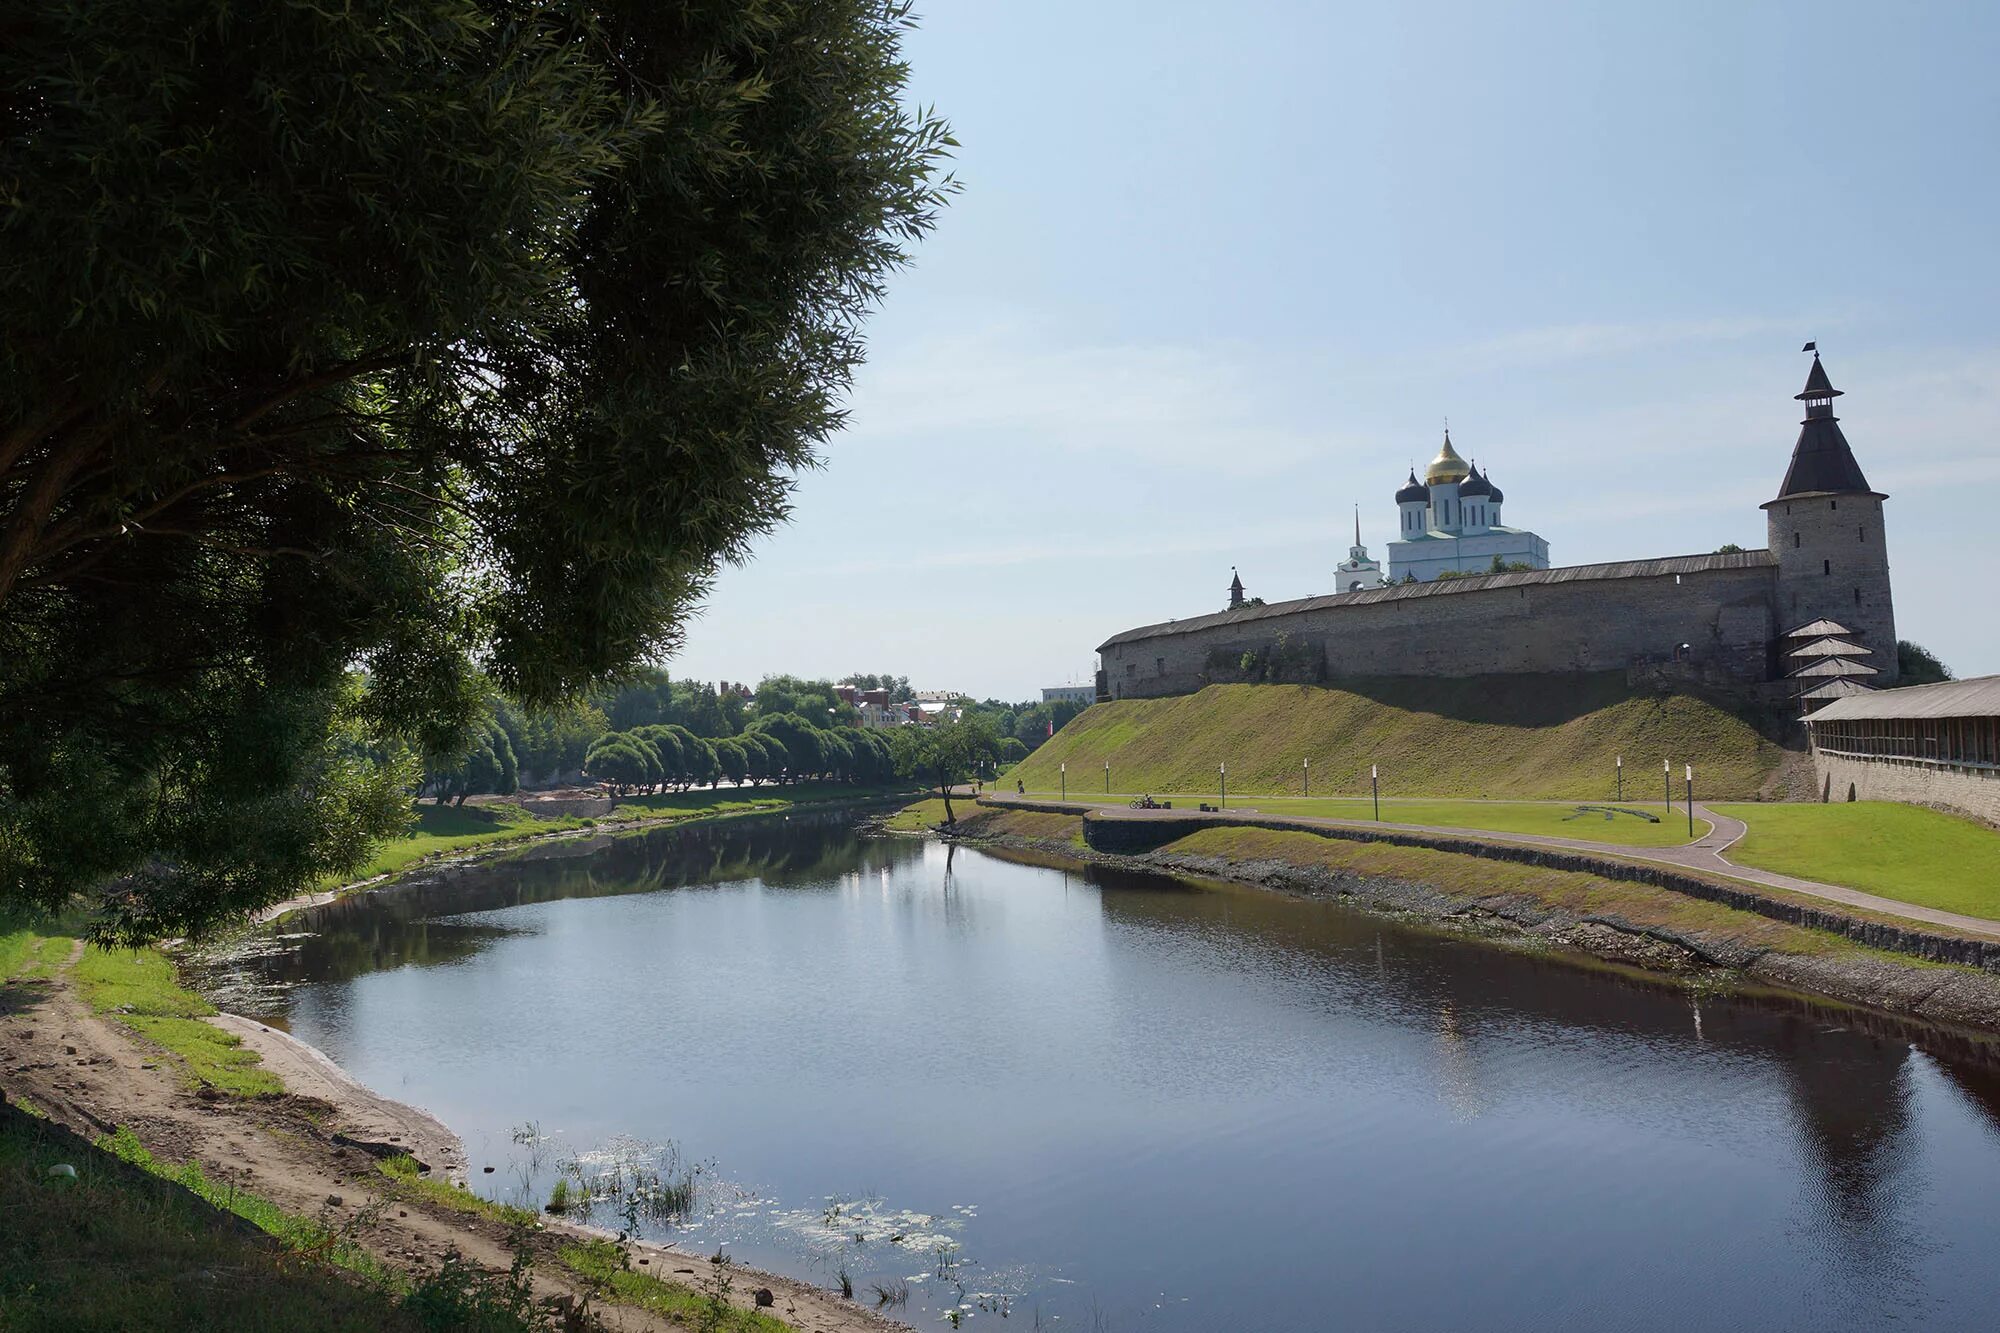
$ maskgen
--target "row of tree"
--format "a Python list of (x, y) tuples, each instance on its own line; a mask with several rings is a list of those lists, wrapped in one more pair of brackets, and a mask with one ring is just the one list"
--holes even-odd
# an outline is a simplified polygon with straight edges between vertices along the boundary
[[(462, 745), (426, 755), (415, 787), (420, 796), (451, 804), (479, 794), (509, 794), (525, 785), (584, 779), (604, 782), (623, 793), (728, 783), (789, 782), (812, 778), (871, 783), (914, 772), (913, 761), (899, 759), (899, 738), (933, 727), (863, 731), (857, 710), (839, 697), (833, 682), (782, 675), (767, 676), (754, 688), (733, 683), (672, 679), (664, 669), (647, 666), (621, 684), (560, 705), (532, 710), (495, 691)], [(956, 704), (963, 718), (977, 719), (996, 771), (1024, 758), (1083, 708), (1074, 702), (1013, 704), (965, 699)], [(858, 687), (888, 689), (893, 697), (911, 697), (907, 677), (862, 673), (847, 678)]]

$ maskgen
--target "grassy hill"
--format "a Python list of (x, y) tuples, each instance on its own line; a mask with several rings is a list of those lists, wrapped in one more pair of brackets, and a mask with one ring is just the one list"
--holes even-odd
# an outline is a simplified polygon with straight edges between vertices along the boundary
[(1214, 685), (1188, 696), (1097, 704), (1090, 707), (1004, 778), (1005, 786), (1020, 778), (1030, 790), (1056, 790), (1059, 762), (1067, 762), (1072, 792), (1101, 792), (1103, 763), (1110, 760), (1113, 792), (1213, 793), (1219, 763), (1227, 763), (1231, 794), (1299, 794), (1302, 759), (1311, 758), (1313, 796), (1367, 793), (1369, 764), (1381, 765), (1384, 795), (1603, 800), (1613, 795), (1615, 756), (1625, 756), (1627, 798), (1659, 797), (1662, 759), (1672, 760), (1678, 797), (1683, 762), (1697, 767), (1697, 797), (1754, 798), (1767, 793), (1787, 752), (1743, 717), (1695, 696), (1632, 691), (1618, 672), (1573, 675), (1347, 681), (1338, 688), (1284, 685)]

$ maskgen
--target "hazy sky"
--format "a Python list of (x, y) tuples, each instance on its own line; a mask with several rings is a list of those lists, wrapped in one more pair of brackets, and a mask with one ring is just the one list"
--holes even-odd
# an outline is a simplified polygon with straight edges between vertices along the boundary
[(1996, 329), (2000, 6), (1965, 4), (1489, 4), (931, 0), (909, 45), (915, 94), (954, 122), (964, 190), (875, 319), (847, 430), (799, 487), (796, 518), (723, 578), (672, 671), (704, 678), (894, 670), (921, 686), (1013, 698), (1090, 673), (1097, 642), (1132, 625), (1220, 609), (1233, 563), (1251, 594), (1276, 600), (1329, 592), (1360, 504), (1363, 536), (1378, 560), (1395, 528), (1394, 488), (1436, 451), (1441, 422), (1507, 493), (1508, 521), (1546, 536), (1557, 565), (1757, 546), (1796, 433), (1806, 339), (1821, 343), (1848, 439), (1887, 507), (1899, 631), (1933, 648), (1962, 675), (2000, 672), (2000, 552), (1992, 492), (2000, 483), (2000, 327)]

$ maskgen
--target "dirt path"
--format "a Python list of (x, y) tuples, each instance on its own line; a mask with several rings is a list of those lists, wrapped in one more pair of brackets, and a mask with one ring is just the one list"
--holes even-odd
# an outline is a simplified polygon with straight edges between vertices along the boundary
[[(384, 1200), (389, 1183), (377, 1167), (377, 1155), (404, 1150), (441, 1173), (464, 1172), (464, 1155), (456, 1137), (433, 1117), (364, 1089), (316, 1050), (251, 1020), (226, 1015), (216, 1021), (251, 1044), (292, 1091), (278, 1096), (239, 1100), (188, 1087), (175, 1061), (119, 1024), (89, 1012), (68, 981), (80, 944), (53, 980), (0, 984), (0, 1089), (90, 1137), (128, 1126), (156, 1156), (168, 1161), (197, 1160), (212, 1180), (234, 1183), (296, 1214), (318, 1217), (396, 1269), (432, 1269), (452, 1251), (495, 1272), (505, 1272), (512, 1259), (505, 1224), (410, 1199)], [(759, 1285), (773, 1290), (778, 1317), (809, 1333), (873, 1333), (905, 1327), (810, 1284), (739, 1268), (735, 1273), (736, 1304), (747, 1306)], [(584, 1290), (553, 1262), (559, 1244), (590, 1233), (553, 1222), (535, 1233), (537, 1293), (580, 1298)], [(707, 1260), (656, 1245), (635, 1250), (648, 1261), (637, 1270), (698, 1286), (709, 1270)], [(619, 1330), (666, 1330), (680, 1325), (628, 1307), (597, 1306), (608, 1327)]]

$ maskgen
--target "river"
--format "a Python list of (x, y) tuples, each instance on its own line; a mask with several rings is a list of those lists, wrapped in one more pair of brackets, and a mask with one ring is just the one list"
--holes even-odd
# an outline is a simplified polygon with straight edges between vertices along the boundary
[[(1703, 996), (1653, 980), (1396, 925), (1329, 903), (1130, 873), (1031, 866), (964, 848), (863, 834), (850, 814), (736, 821), (541, 848), (310, 911), (215, 963), (207, 980), (231, 1006), (285, 1025), (377, 1090), (426, 1107), (464, 1136), (482, 1194), (539, 1206), (559, 1179), (644, 1163), (696, 1186), (687, 1212), (637, 1219), (649, 1234), (833, 1285), (844, 1269), (860, 1300), (907, 1289), (900, 1318), (1059, 1329), (1854, 1329), (1991, 1326), (2000, 1288), (2000, 1080), (1947, 1041), (1781, 997)], [(590, 1220), (616, 1229), (631, 1219), (605, 1199)]]

